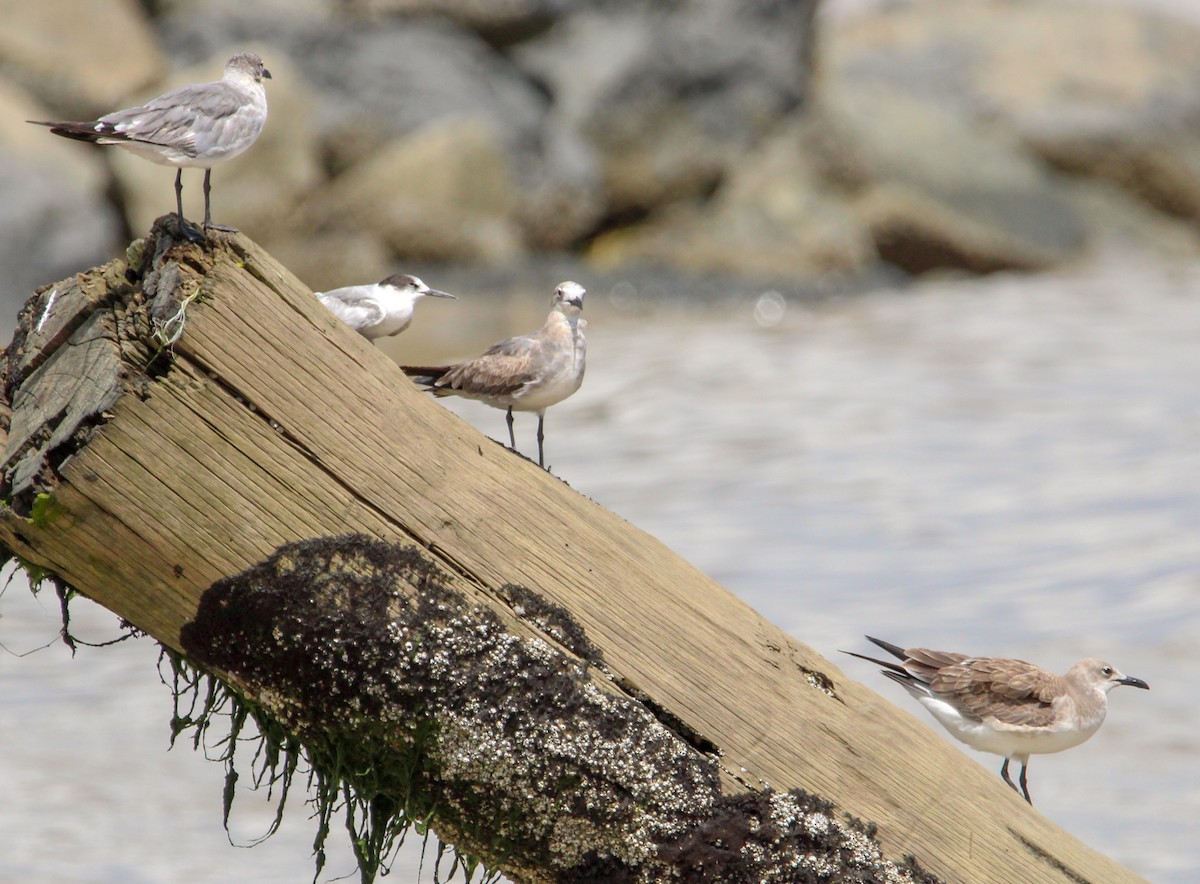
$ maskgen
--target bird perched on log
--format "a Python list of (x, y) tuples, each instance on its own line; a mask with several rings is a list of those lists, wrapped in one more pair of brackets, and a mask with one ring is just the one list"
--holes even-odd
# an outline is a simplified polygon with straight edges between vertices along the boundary
[(1022, 660), (978, 657), (918, 648), (906, 649), (867, 635), (868, 639), (901, 661), (900, 665), (847, 651), (842, 652), (884, 667), (883, 674), (901, 685), (924, 706), (952, 736), (976, 749), (1005, 757), (1000, 773), (1009, 786), (1017, 790), (1007, 771), (1012, 758), (1021, 762), (1020, 793), (1032, 805), (1027, 783), (1027, 768), (1029, 755), (1055, 753), (1079, 745), (1096, 733), (1106, 717), (1108, 691), (1119, 684), (1150, 689), (1144, 680), (1124, 675), (1108, 664), (1095, 659), (1084, 659), (1076, 663), (1061, 677)]
[(580, 318), (586, 289), (576, 283), (568, 281), (560, 284), (553, 293), (550, 312), (544, 325), (539, 331), (499, 342), (474, 359), (445, 366), (402, 366), (403, 371), (439, 398), (452, 395), (478, 400), (494, 408), (505, 409), (511, 449), (516, 450), (512, 411), (537, 412), (538, 464), (544, 468), (544, 416), (547, 408), (564, 400), (579, 389), (584, 378), (586, 346), (585, 335), (586, 321)]
[(373, 284), (344, 287), (315, 294), (321, 303), (345, 323), (365, 337), (372, 340), (401, 333), (411, 325), (416, 301), (423, 297), (431, 297), (455, 299), (455, 295), (429, 288), (420, 278), (405, 274), (395, 274)]
[(210, 178), (213, 165), (241, 154), (254, 143), (262, 131), (267, 115), (267, 102), (263, 79), (272, 77), (259, 56), (250, 52), (239, 52), (227, 61), (222, 80), (177, 88), (138, 106), (119, 110), (87, 122), (27, 121), (50, 127), (52, 133), (77, 140), (121, 147), (155, 163), (177, 167), (175, 186), (180, 233), (194, 241), (204, 238), (186, 225), (182, 207), (182, 167), (204, 168), (205, 228), (235, 232), (234, 228), (212, 224), (210, 206)]

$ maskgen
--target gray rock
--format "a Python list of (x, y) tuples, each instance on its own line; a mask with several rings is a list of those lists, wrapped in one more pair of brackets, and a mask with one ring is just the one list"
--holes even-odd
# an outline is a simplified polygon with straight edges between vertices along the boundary
[(109, 259), (117, 250), (124, 229), (119, 215), (106, 198), (111, 179), (101, 156), (85, 147), (51, 135), (45, 128), (24, 124), (25, 119), (45, 119), (51, 111), (35, 102), (28, 93), (0, 79), (0, 173), (0, 267), (4, 268), (0, 307), (0, 324), (12, 328), (17, 311), (37, 286), (56, 281)]
[(315, 291), (325, 291), (343, 286), (375, 282), (406, 268), (402, 265), (398, 266), (386, 244), (375, 233), (341, 230), (327, 230), (318, 235), (282, 237), (275, 242), (270, 251), (273, 256)]
[(433, 121), (449, 117), (471, 117), (486, 120), (497, 130), (509, 151), (536, 151), (548, 103), (546, 98), (480, 39), (450, 24), (438, 21), (400, 21), (371, 25), (346, 25), (313, 34), (300, 62), (307, 78), (323, 96), (318, 121), (336, 170), (377, 150), (386, 140), (408, 134)]
[(810, 122), (797, 116), (744, 157), (712, 199), (704, 204), (679, 203), (653, 216), (645, 223), (609, 232), (597, 238), (588, 253), (595, 268), (613, 270), (634, 260), (689, 274), (722, 274), (767, 280), (795, 279), (816, 280), (830, 273), (859, 273), (878, 259), (869, 227), (849, 209), (842, 189), (823, 178), (821, 172), (810, 160), (804, 145), (811, 139)]
[(166, 62), (137, 0), (109, 0), (103, 3), (80, 3), (75, 0), (40, 0), (32, 3), (21, 0), (0, 0), (0, 68), (11, 81), (19, 84), (53, 109), (55, 118), (88, 119), (113, 109), (120, 99), (159, 80), (166, 72)]
[(512, 219), (518, 195), (514, 170), (501, 140), (488, 121), (470, 118), (433, 123), (409, 136), (389, 143), (385, 148), (333, 180), (313, 194), (299, 212), (303, 224), (315, 236), (327, 231), (350, 231), (375, 236), (403, 260), (507, 262), (523, 252), (521, 233)]
[(110, 205), (79, 187), (77, 182), (52, 165), (32, 162), (0, 147), (0, 227), (0, 267), (5, 268), (0, 304), (0, 327), (12, 331), (20, 308), (37, 287), (61, 279), (110, 259), (118, 250), (118, 239), (113, 233), (121, 228), (119, 219)]
[(985, 131), (971, 122), (878, 84), (841, 83), (823, 88), (810, 106), (745, 156), (708, 204), (653, 216), (647, 224), (603, 236), (594, 245), (591, 256), (605, 267), (632, 258), (650, 260), (692, 273), (704, 269), (759, 277), (818, 277), (829, 272), (860, 273), (880, 258), (912, 274), (950, 267), (978, 272), (1049, 267), (1068, 259), (1084, 248), (1087, 232), (1078, 207), (1059, 187), (1058, 176), (1026, 151), (1011, 135)]
[(611, 209), (615, 214), (644, 211), (669, 201), (709, 192), (729, 167), (804, 96), (807, 85), (807, 51), (813, 37), (810, 23), (816, 4), (807, 0), (682, 0), (668, 4), (619, 3), (569, 16), (541, 38), (513, 51), (515, 62), (544, 85), (562, 119), (582, 134), (602, 154)]
[(956, 109), (962, 115), (1012, 132), (1048, 162), (1071, 173), (1108, 181), (1163, 211), (1193, 219), (1200, 218), (1200, 64), (1200, 31), (1183, 21), (1132, 8), (1105, 5), (1056, 3), (963, 3), (952, 0), (932, 0), (850, 20), (831, 30), (824, 57), (828, 72), (834, 79), (884, 84), (924, 101)]
[(302, 59), (304, 50), (314, 34), (329, 28), (337, 28), (340, 17), (335, 10), (337, 4), (324, 0), (165, 0), (155, 0), (157, 14), (153, 22), (164, 50), (170, 55), (175, 67), (193, 66), (214, 57), (231, 45), (266, 44), (284, 49), (293, 59)]
[(991, 130), (957, 114), (885, 86), (843, 82), (829, 88), (822, 97), (809, 131), (820, 136), (809, 141), (808, 150), (827, 180), (843, 183), (851, 209), (870, 230), (880, 257), (914, 274), (949, 266), (983, 273), (1003, 269), (1031, 270), (1052, 266), (1078, 254), (1086, 244), (1086, 226), (1078, 210), (1060, 190), (1056, 174), (1027, 152), (1012, 134)]
[(344, 0), (342, 10), (352, 15), (377, 19), (401, 15), (442, 17), (476, 33), (493, 45), (505, 46), (521, 41), (546, 29), (567, 12), (582, 5), (585, 0)]

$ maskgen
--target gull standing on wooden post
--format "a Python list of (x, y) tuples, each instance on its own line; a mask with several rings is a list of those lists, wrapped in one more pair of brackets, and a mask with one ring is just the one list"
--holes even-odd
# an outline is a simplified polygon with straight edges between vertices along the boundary
[(1099, 730), (1107, 711), (1107, 692), (1119, 684), (1149, 689), (1145, 680), (1123, 675), (1107, 663), (1089, 658), (1075, 663), (1063, 677), (1016, 659), (971, 657), (965, 654), (933, 651), (920, 648), (906, 649), (867, 635), (868, 639), (901, 661), (900, 665), (847, 651), (842, 652), (884, 667), (883, 674), (901, 685), (935, 716), (939, 723), (957, 739), (978, 750), (1005, 756), (1000, 775), (1009, 786), (1017, 790), (1007, 771), (1012, 758), (1021, 762), (1020, 793), (1032, 804), (1026, 781), (1029, 755), (1056, 753), (1083, 743)]
[(315, 294), (321, 303), (345, 323), (365, 337), (372, 340), (401, 333), (411, 325), (416, 300), (425, 296), (454, 299), (455, 295), (429, 288), (420, 278), (405, 274), (395, 274), (373, 284), (344, 287)]
[(402, 366), (403, 371), (438, 397), (454, 395), (477, 400), (495, 408), (506, 409), (506, 421), (510, 436), (510, 448), (516, 450), (513, 423), (513, 410), (537, 412), (538, 464), (544, 468), (544, 416), (547, 408), (564, 400), (579, 389), (584, 378), (586, 347), (585, 335), (586, 321), (580, 318), (586, 289), (574, 282), (568, 281), (560, 284), (553, 293), (550, 312), (543, 328), (534, 333), (501, 341), (474, 359), (451, 365), (432, 367)]
[(27, 121), (50, 127), (52, 133), (77, 140), (121, 147), (155, 163), (177, 167), (175, 182), (177, 213), (181, 234), (194, 241), (204, 237), (193, 234), (184, 219), (182, 205), (182, 167), (204, 168), (204, 228), (235, 232), (235, 228), (212, 224), (210, 208), (210, 176), (213, 165), (241, 154), (257, 140), (267, 117), (267, 101), (262, 79), (272, 77), (258, 54), (240, 51), (227, 62), (222, 80), (176, 88), (139, 106), (112, 112), (90, 122)]

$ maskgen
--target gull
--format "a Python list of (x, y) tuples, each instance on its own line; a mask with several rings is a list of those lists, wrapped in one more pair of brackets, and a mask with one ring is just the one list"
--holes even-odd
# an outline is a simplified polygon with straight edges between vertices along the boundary
[(202, 239), (191, 234), (182, 215), (182, 167), (205, 168), (203, 186), (205, 202), (204, 228), (236, 232), (234, 228), (212, 224), (210, 210), (210, 176), (213, 165), (241, 154), (255, 142), (262, 130), (267, 116), (267, 101), (262, 79), (272, 77), (259, 56), (250, 52), (240, 52), (230, 58), (220, 81), (185, 86), (168, 92), (141, 105), (116, 111), (89, 122), (27, 121), (50, 127), (53, 134), (98, 144), (119, 146), (155, 163), (177, 167), (175, 189), (180, 230), (191, 240)]
[(842, 652), (884, 667), (883, 674), (901, 685), (924, 706), (952, 736), (976, 749), (1005, 757), (1000, 773), (1007, 785), (1017, 790), (1007, 771), (1012, 758), (1021, 762), (1020, 790), (1026, 801), (1032, 804), (1027, 784), (1027, 768), (1029, 755), (1055, 753), (1079, 745), (1096, 733), (1106, 717), (1108, 691), (1120, 684), (1149, 690), (1146, 681), (1122, 674), (1106, 662), (1094, 659), (1080, 660), (1061, 677), (1022, 660), (978, 657), (918, 648), (905, 649), (868, 635), (867, 639), (902, 661), (899, 665), (847, 651)]
[(543, 327), (537, 332), (504, 340), (492, 346), (476, 358), (451, 365), (431, 367), (401, 366), (403, 371), (438, 397), (454, 395), (477, 400), (495, 408), (505, 409), (511, 449), (516, 450), (512, 411), (532, 411), (538, 414), (537, 442), (540, 466), (544, 467), (544, 416), (547, 408), (564, 400), (579, 389), (584, 378), (586, 345), (585, 336), (586, 321), (580, 318), (586, 289), (569, 280), (556, 287), (551, 300), (551, 310)]
[(368, 339), (397, 335), (411, 325), (416, 300), (426, 296), (455, 299), (455, 295), (429, 288), (420, 278), (405, 274), (395, 274), (373, 284), (344, 287), (316, 294), (321, 303), (346, 324)]

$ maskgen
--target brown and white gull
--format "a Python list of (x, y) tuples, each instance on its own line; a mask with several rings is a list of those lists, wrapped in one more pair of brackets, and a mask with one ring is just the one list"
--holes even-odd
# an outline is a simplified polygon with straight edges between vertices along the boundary
[(204, 168), (205, 229), (235, 230), (211, 223), (210, 180), (212, 166), (245, 152), (260, 135), (267, 117), (267, 102), (263, 79), (272, 77), (260, 57), (252, 52), (240, 52), (229, 58), (220, 81), (189, 85), (169, 91), (141, 105), (109, 113), (91, 122), (28, 121), (49, 127), (54, 134), (78, 140), (121, 147), (155, 163), (177, 167), (175, 186), (180, 233), (194, 240), (200, 238), (185, 224), (182, 207), (182, 169), (186, 167)]
[(1005, 757), (1000, 773), (1009, 786), (1017, 790), (1007, 771), (1012, 758), (1021, 762), (1020, 793), (1032, 805), (1027, 783), (1027, 766), (1030, 755), (1055, 753), (1079, 745), (1096, 733), (1106, 717), (1108, 692), (1118, 684), (1148, 689), (1146, 681), (1125, 675), (1103, 661), (1088, 658), (1075, 663), (1063, 677), (1017, 659), (973, 657), (964, 654), (916, 648), (905, 649), (868, 635), (868, 639), (901, 661), (899, 665), (843, 650), (847, 654), (883, 666), (883, 674), (901, 685), (924, 706), (953, 737), (976, 749)]
[(349, 286), (315, 294), (321, 303), (345, 323), (365, 337), (372, 340), (401, 333), (411, 325), (416, 301), (423, 297), (431, 297), (455, 299), (455, 295), (429, 288), (420, 278), (405, 274), (395, 274), (374, 284)]
[(511, 449), (516, 450), (512, 411), (537, 412), (538, 464), (544, 467), (544, 417), (546, 409), (564, 400), (579, 389), (584, 378), (586, 349), (585, 331), (586, 321), (581, 318), (585, 289), (577, 283), (568, 281), (560, 284), (553, 293), (550, 312), (544, 325), (539, 331), (499, 342), (474, 359), (444, 366), (402, 366), (403, 371), (437, 397), (457, 396), (478, 400), (494, 408), (505, 409)]

